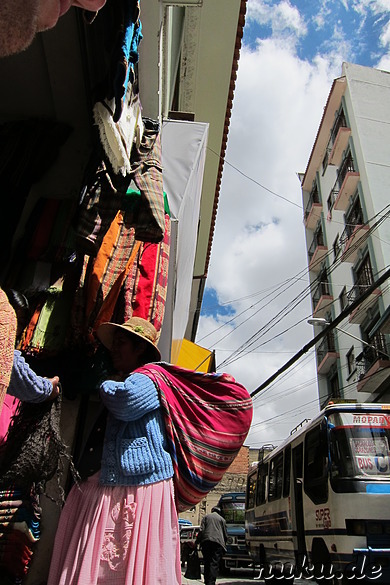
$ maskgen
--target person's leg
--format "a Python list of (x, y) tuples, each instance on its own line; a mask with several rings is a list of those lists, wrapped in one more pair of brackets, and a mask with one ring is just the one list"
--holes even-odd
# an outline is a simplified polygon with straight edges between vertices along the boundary
[(210, 546), (212, 543), (208, 541), (205, 542), (201, 544), (201, 545), (203, 557), (204, 571), (204, 579), (205, 585), (209, 585), (211, 583), (210, 578), (210, 572), (211, 552)]
[(206, 585), (216, 585), (216, 579), (219, 573), (220, 562), (222, 558), (224, 551), (223, 547), (216, 543), (211, 543), (212, 547), (210, 553), (209, 579), (207, 582), (205, 578)]

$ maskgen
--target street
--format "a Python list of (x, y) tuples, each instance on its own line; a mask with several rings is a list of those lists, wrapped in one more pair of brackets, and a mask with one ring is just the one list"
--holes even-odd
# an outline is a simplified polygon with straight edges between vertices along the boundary
[[(221, 576), (217, 578), (217, 584), (236, 585), (244, 585), (250, 583), (258, 583), (263, 584), (267, 581), (257, 579), (258, 575), (259, 574), (257, 570), (247, 569), (231, 569), (231, 574), (226, 577)], [(184, 570), (183, 572), (182, 581), (182, 585), (204, 585), (203, 574), (202, 576), (202, 580), (198, 580), (188, 579), (184, 577)], [(294, 579), (294, 585), (307, 585), (309, 581), (301, 579)], [(202, 567), (202, 573), (203, 571), (203, 565)]]

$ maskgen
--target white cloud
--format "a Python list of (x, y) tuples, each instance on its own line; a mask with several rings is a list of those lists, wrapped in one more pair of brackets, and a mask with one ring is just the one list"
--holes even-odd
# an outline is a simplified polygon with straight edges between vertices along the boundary
[[(221, 302), (237, 299), (233, 304), (237, 314), (248, 308), (242, 316), (199, 344), (216, 349), (218, 365), (238, 347), (263, 327), (308, 286), (305, 274), (307, 262), (300, 186), (297, 173), (305, 169), (332, 80), (341, 70), (341, 62), (337, 71), (331, 69), (327, 60), (318, 56), (312, 64), (299, 59), (277, 40), (267, 39), (259, 43), (254, 51), (242, 49), (226, 158), (242, 173), (225, 164), (220, 202), (207, 285), (216, 290)], [(292, 314), (262, 336), (252, 348), (253, 352), (230, 364), (227, 370), (252, 391), (275, 372), (312, 337), (312, 328), (305, 322), (311, 311), (308, 295)], [(272, 400), (273, 389), (257, 400), (255, 423), (275, 416), (286, 408), (295, 411), (289, 416), (278, 417), (273, 440), (282, 439), (297, 422), (302, 404), (310, 403), (306, 410), (313, 412), (317, 409), (316, 396), (315, 369), (312, 356), (309, 363), (293, 376), (277, 383), (278, 400)], [(229, 318), (220, 316), (214, 321), (208, 317), (200, 320), (198, 340)], [(253, 441), (258, 446), (271, 431), (262, 425), (253, 427)], [(263, 189), (240, 173), (245, 174), (291, 202), (287, 202)], [(299, 273), (301, 278), (290, 283), (284, 293), (279, 285)], [(284, 399), (293, 381), (298, 389), (291, 395)], [(272, 340), (274, 336), (291, 327), (290, 331)], [(311, 380), (310, 388), (305, 387), (307, 380)], [(262, 405), (266, 395), (268, 404)], [(232, 333), (223, 339), (228, 330)]]
[(272, 37), (282, 39), (286, 42), (289, 41), (293, 46), (300, 37), (307, 35), (307, 26), (298, 9), (288, 1), (284, 0), (278, 3), (272, 2), (272, 0), (252, 0), (248, 4), (248, 19), (256, 22), (261, 25), (267, 25), (271, 27), (272, 31)]

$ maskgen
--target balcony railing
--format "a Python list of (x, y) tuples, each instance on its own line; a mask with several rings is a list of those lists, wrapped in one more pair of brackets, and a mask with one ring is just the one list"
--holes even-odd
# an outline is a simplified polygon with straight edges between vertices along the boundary
[(354, 162), (351, 154), (349, 153), (345, 158), (341, 165), (333, 188), (330, 195), (330, 199), (332, 204), (336, 210), (346, 210), (351, 196), (355, 193), (360, 176), (358, 172), (356, 171)]
[(331, 151), (329, 155), (329, 164), (339, 166), (342, 156), (348, 145), (348, 142), (351, 131), (347, 126), (346, 121), (343, 110), (341, 110), (335, 122), (334, 126), (332, 130), (330, 139)]
[(315, 234), (311, 244), (308, 251), (309, 265), (309, 270), (313, 270), (317, 272), (320, 270), (321, 264), (323, 259), (327, 253), (327, 248), (325, 245), (322, 229), (319, 229)]
[(330, 139), (330, 143), (333, 145), (335, 142), (338, 132), (341, 127), (346, 128), (347, 126), (345, 115), (343, 109), (341, 109), (338, 114), (331, 132)]
[(317, 317), (324, 317), (330, 306), (333, 301), (333, 297), (331, 296), (329, 282), (326, 280), (322, 280), (316, 288), (314, 292), (312, 297), (313, 309), (313, 315)]
[(345, 228), (340, 238), (340, 242), (342, 249), (342, 261), (353, 262), (355, 261), (357, 254), (364, 244), (366, 240), (365, 236), (370, 228), (364, 224), (363, 213), (359, 203), (353, 207), (350, 214), (345, 218), (346, 224)]
[(314, 185), (304, 212), (304, 223), (308, 229), (314, 229), (320, 217), (320, 213), (322, 209), (322, 204), (319, 195), (317, 185)]
[(333, 331), (330, 331), (324, 338), (320, 345), (316, 348), (317, 358), (317, 365), (318, 373), (325, 374), (329, 371), (332, 365), (336, 362), (339, 355), (336, 351), (335, 344), (335, 340)]
[(370, 341), (371, 347), (365, 346), (362, 352), (355, 359), (358, 376), (358, 380), (357, 391), (374, 392), (378, 391), (383, 384), (387, 384), (390, 377), (390, 360), (383, 334), (378, 333)]

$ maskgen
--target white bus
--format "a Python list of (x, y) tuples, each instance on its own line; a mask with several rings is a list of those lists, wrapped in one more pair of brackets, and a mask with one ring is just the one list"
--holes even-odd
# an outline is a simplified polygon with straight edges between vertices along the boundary
[(261, 576), (268, 583), (293, 583), (294, 575), (322, 583), (390, 583), (390, 404), (330, 404), (313, 420), (296, 429), (283, 444), (271, 451), (260, 451), (259, 463), (250, 470), (248, 476), (245, 512), (245, 536), (248, 549), (255, 563), (260, 566)]

